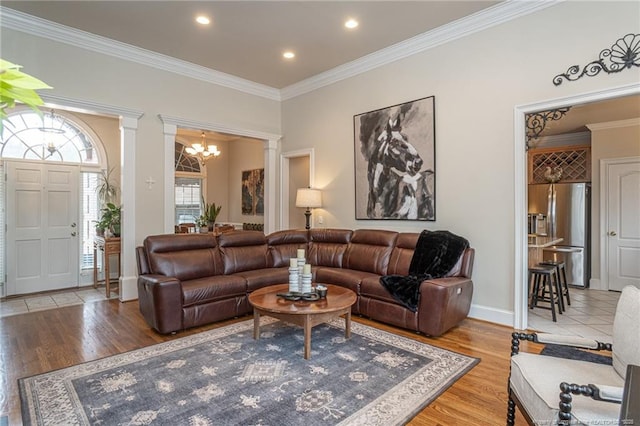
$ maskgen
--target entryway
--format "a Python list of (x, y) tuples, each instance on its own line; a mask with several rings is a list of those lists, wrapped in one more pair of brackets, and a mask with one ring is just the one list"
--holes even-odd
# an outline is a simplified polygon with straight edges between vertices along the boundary
[(78, 286), (79, 272), (79, 243), (78, 220), (79, 213), (78, 194), (79, 170), (78, 166), (29, 162), (7, 161), (6, 165), (7, 185), (7, 202), (6, 209), (7, 231), (6, 236), (7, 258), (7, 295), (24, 294)]

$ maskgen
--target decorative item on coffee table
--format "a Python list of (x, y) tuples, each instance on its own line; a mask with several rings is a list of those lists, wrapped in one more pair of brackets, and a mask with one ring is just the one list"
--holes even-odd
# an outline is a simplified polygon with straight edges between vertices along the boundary
[(303, 272), (300, 278), (300, 289), (301, 293), (305, 294), (309, 294), (312, 292), (311, 283), (312, 279), (311, 268), (311, 264), (304, 264), (303, 268)]
[(299, 292), (300, 287), (299, 282), (299, 270), (297, 260), (297, 258), (290, 258), (289, 277), (289, 293), (295, 293)]

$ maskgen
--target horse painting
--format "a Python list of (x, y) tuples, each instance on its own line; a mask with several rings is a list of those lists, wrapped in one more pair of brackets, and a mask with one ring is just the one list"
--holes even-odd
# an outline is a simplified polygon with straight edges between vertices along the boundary
[(359, 129), (361, 154), (366, 162), (366, 181), (367, 185), (366, 202), (366, 219), (390, 219), (435, 220), (433, 190), (434, 172), (432, 168), (426, 168), (424, 159), (414, 145), (409, 140), (409, 136), (403, 131), (402, 124), (407, 120), (416, 117), (411, 104), (403, 104), (396, 114), (390, 115), (381, 110), (372, 112), (361, 118)]
[(422, 167), (423, 161), (414, 146), (409, 143), (407, 137), (401, 131), (400, 119), (398, 116), (395, 120), (389, 119), (386, 127), (376, 139), (376, 147), (368, 162), (368, 174), (369, 192), (367, 208), (368, 217), (374, 217), (376, 208), (381, 208), (380, 214), (384, 217), (396, 217), (398, 204), (400, 183), (405, 175), (416, 175)]

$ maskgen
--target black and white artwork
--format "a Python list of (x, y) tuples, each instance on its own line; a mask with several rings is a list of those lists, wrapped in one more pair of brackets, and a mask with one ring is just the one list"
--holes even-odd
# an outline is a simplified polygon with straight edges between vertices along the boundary
[(354, 116), (355, 175), (356, 219), (386, 219), (435, 221), (435, 97), (429, 97), (361, 114)]

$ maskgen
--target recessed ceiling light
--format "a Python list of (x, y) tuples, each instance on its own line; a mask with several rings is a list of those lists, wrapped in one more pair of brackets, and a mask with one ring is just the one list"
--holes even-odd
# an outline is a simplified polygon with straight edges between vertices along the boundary
[(283, 57), (286, 59), (293, 59), (295, 57), (295, 53), (291, 51), (286, 51), (283, 53)]
[(196, 17), (196, 22), (203, 25), (207, 25), (210, 24), (210, 19), (207, 17), (203, 15), (200, 15)]
[(354, 19), (350, 19), (345, 22), (345, 27), (349, 29), (353, 29), (355, 28), (360, 24)]

